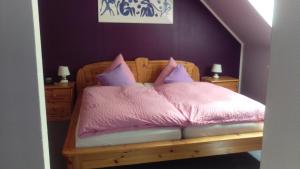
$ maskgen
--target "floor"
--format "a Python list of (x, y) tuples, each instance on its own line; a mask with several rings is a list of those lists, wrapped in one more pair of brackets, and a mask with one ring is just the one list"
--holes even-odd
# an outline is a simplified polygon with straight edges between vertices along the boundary
[[(192, 159), (171, 161), (165, 162), (155, 163), (140, 165), (129, 166), (108, 168), (106, 169), (259, 169), (260, 162), (254, 158), (247, 153), (240, 153), (242, 154), (237, 154), (218, 156)], [(61, 153), (68, 126), (68, 122), (48, 122), (49, 143), (50, 149), (51, 169), (66, 169), (66, 165)]]
[(68, 122), (48, 122), (48, 135), (49, 143), (50, 159), (51, 169), (66, 169), (66, 164), (64, 159), (62, 155), (62, 150), (68, 127)]

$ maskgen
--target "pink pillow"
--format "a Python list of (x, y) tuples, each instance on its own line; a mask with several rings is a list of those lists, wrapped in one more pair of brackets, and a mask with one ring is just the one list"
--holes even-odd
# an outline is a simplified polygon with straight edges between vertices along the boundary
[(171, 73), (174, 68), (176, 68), (177, 64), (175, 60), (171, 57), (168, 64), (162, 71), (155, 81), (154, 84), (155, 85), (159, 85), (164, 84), (164, 81), (167, 76)]
[(105, 73), (109, 72), (113, 70), (118, 66), (121, 64), (122, 64), (124, 71), (125, 75), (131, 80), (135, 83), (136, 81), (134, 76), (130, 69), (126, 63), (124, 59), (122, 54), (119, 54), (114, 60), (110, 66), (104, 71)]

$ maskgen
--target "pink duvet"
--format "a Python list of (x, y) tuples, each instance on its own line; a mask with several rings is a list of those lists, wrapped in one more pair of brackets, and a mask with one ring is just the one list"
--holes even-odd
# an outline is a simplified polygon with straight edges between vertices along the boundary
[(156, 87), (156, 89), (159, 93), (167, 98), (169, 102), (171, 102), (189, 122), (188, 121), (189, 125), (203, 125), (224, 123), (245, 122), (254, 122), (263, 121), (264, 117), (265, 107), (264, 105), (258, 102), (240, 94), (231, 91), (222, 87), (216, 86), (216, 85), (204, 82), (194, 82), (192, 83), (179, 83), (167, 84)]
[(145, 128), (162, 127), (177, 127), (184, 126), (187, 121), (184, 115), (179, 112), (164, 96), (158, 94), (153, 88), (137, 87), (138, 86), (126, 87), (98, 86), (89, 87), (84, 90), (81, 106), (79, 120), (79, 135), (80, 137), (103, 133), (128, 130)]

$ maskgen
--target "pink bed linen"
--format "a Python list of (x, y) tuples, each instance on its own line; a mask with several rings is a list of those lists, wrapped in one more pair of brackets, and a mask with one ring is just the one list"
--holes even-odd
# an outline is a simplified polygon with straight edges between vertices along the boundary
[(216, 85), (204, 82), (194, 82), (192, 83), (177, 83), (161, 85), (156, 87), (156, 89), (159, 93), (163, 95), (189, 120), (189, 125), (195, 126), (199, 125), (218, 124), (226, 123), (245, 122), (256, 122), (263, 121), (264, 119), (265, 106), (258, 102), (247, 97), (224, 88)]
[(156, 92), (154, 88), (150, 88), (134, 86), (123, 87), (103, 86), (95, 86), (93, 87), (89, 87), (84, 90), (81, 106), (79, 120), (79, 136), (81, 137), (112, 132), (157, 127), (177, 127), (184, 126), (187, 120), (172, 104), (168, 102), (166, 98)]

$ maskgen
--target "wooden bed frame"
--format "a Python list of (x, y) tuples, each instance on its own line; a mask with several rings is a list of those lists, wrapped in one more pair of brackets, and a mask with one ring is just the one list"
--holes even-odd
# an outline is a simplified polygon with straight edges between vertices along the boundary
[[(132, 144), (112, 146), (108, 146), (85, 148), (76, 148), (75, 143), (75, 132), (81, 101), (81, 95), (83, 88), (96, 84), (95, 79), (96, 74), (103, 72), (112, 62), (106, 61), (87, 65), (78, 71), (76, 84), (78, 97), (77, 98), (76, 103), (65, 142), (62, 152), (67, 161), (68, 169), (83, 169), (100, 168), (136, 164), (146, 163), (180, 159), (200, 157), (218, 155), (251, 151), (261, 149), (263, 132), (237, 134), (216, 136), (188, 139), (184, 139), (173, 141), (164, 141), (145, 143)], [(146, 58), (138, 58), (134, 61), (127, 61), (128, 66), (129, 66), (138, 82), (153, 82), (167, 63), (167, 60), (155, 60), (151, 61)], [(176, 62), (184, 65), (188, 72), (195, 81), (199, 81), (200, 77), (200, 73), (198, 68), (194, 63), (183, 61), (178, 61)]]

